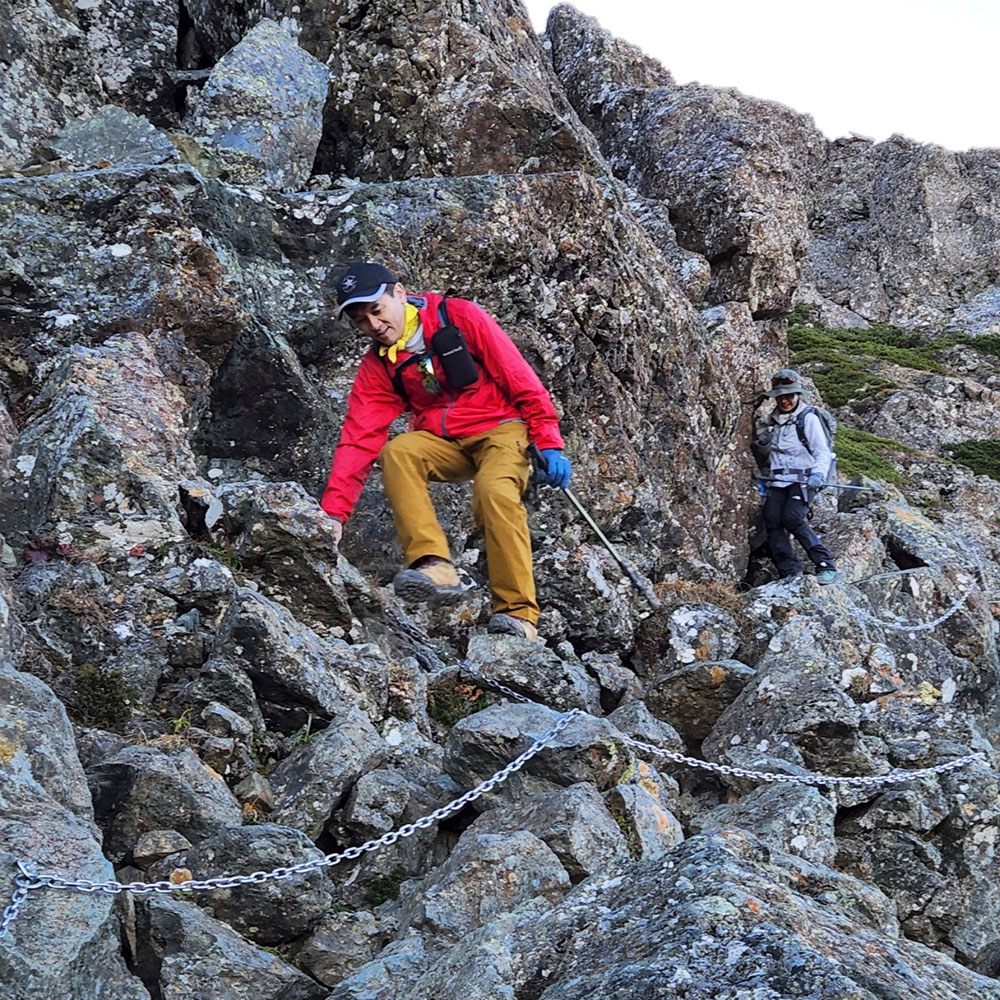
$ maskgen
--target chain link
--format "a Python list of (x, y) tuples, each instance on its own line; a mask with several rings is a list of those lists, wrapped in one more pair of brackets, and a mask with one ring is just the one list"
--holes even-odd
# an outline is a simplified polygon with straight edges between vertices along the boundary
[(688, 756), (622, 735), (623, 742), (645, 752), (662, 756), (676, 763), (720, 774), (747, 778), (768, 783), (783, 783), (815, 786), (840, 785), (863, 787), (874, 787), (917, 780), (964, 767), (972, 763), (989, 763), (984, 753), (976, 752), (929, 767), (917, 769), (895, 769), (883, 775), (857, 776), (843, 776), (809, 773), (801, 775), (762, 771), (744, 768), (733, 765), (716, 763)]
[(527, 749), (501, 769), (469, 791), (427, 815), (356, 847), (352, 847), (295, 865), (279, 867), (268, 872), (258, 871), (243, 875), (221, 876), (201, 880), (142, 882), (97, 881), (82, 879), (66, 879), (50, 873), (41, 873), (32, 862), (19, 862), (14, 891), (0, 921), (0, 939), (5, 937), (29, 891), (43, 888), (73, 891), (86, 894), (101, 893), (115, 895), (126, 891), (140, 895), (167, 894), (235, 888), (241, 886), (291, 878), (336, 865), (393, 844), (452, 815), (504, 782), (544, 748), (578, 716), (582, 714), (580, 709), (573, 709), (565, 714)]
[(540, 704), (524, 694), (515, 691), (509, 687), (493, 679), (484, 676), (471, 669), (465, 660), (459, 666), (460, 671), (478, 682), (494, 689), (504, 694), (513, 700), (520, 703), (533, 704)]
[[(882, 618), (855, 606), (847, 612), (860, 623), (875, 625), (882, 628), (914, 634), (918, 632), (933, 630), (955, 615), (967, 601), (977, 587), (976, 574), (972, 574), (973, 580), (963, 593), (943, 613), (931, 621), (920, 623), (910, 623), (890, 611), (891, 619)], [(968, 540), (956, 534), (948, 533), (943, 529), (932, 525), (940, 536), (957, 544), (958, 548), (965, 552), (975, 564), (985, 601), (988, 587), (984, 566), (978, 553)], [(907, 575), (928, 568), (921, 566), (878, 574), (856, 581), (851, 585), (858, 586), (863, 583)]]

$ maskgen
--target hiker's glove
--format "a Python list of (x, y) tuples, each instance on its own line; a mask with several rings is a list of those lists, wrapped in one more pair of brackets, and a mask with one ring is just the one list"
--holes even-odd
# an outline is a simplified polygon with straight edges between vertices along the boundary
[(813, 473), (807, 478), (806, 485), (811, 488), (817, 488), (823, 485), (824, 481), (822, 475), (818, 473)]
[(561, 488), (565, 488), (569, 485), (572, 469), (570, 462), (561, 449), (542, 449), (541, 454), (545, 462), (545, 469), (539, 469), (539, 478), (542, 483)]

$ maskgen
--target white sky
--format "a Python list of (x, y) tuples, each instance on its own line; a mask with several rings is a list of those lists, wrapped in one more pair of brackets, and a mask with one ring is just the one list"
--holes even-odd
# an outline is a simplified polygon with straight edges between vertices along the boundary
[[(1000, 147), (1000, 0), (755, 0), (651, 0), (574, 0), (573, 5), (616, 35), (638, 45), (669, 69), (678, 83), (698, 82), (719, 87), (735, 87), (747, 95), (779, 101), (813, 117), (818, 127), (831, 138), (856, 132), (882, 141), (894, 132), (957, 150), (975, 147)], [(523, 0), (537, 32), (543, 32), (552, 0)]]

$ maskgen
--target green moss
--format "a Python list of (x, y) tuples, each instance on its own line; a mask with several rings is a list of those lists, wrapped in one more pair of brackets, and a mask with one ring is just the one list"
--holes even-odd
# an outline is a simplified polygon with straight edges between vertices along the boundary
[(941, 349), (941, 344), (929, 341), (924, 335), (888, 325), (874, 325), (867, 329), (829, 329), (818, 324), (796, 323), (788, 328), (788, 341), (791, 365), (807, 366), (819, 392), (829, 405), (836, 407), (895, 388), (897, 384), (871, 372), (871, 360), (883, 360), (906, 368), (940, 373), (944, 368), (934, 354)]
[(795, 307), (786, 314), (785, 318), (789, 326), (808, 325), (815, 325), (814, 318), (816, 311), (815, 307), (804, 303), (798, 303)]
[(489, 702), (485, 693), (476, 686), (454, 682), (443, 684), (430, 690), (428, 695), (427, 712), (430, 717), (443, 725), (450, 727), (463, 718), (487, 708)]
[(961, 344), (971, 347), (983, 354), (1000, 357), (1000, 335), (993, 334), (978, 336), (962, 333), (949, 335), (941, 340), (935, 341), (935, 345), (941, 349)]
[(954, 444), (945, 449), (953, 460), (968, 467), (978, 475), (986, 475), (1000, 481), (1000, 439), (981, 439), (979, 440), (968, 440)]
[(837, 429), (835, 443), (838, 469), (842, 476), (849, 478), (860, 476), (895, 484), (902, 484), (903, 478), (887, 456), (892, 453), (915, 453), (913, 449), (898, 442), (857, 429), (842, 426)]
[(389, 874), (376, 878), (367, 887), (365, 891), (365, 899), (370, 906), (374, 907), (391, 900), (398, 900), (401, 884), (407, 877), (405, 870), (398, 866)]
[(107, 729), (121, 728), (131, 716), (132, 705), (136, 703), (137, 697), (135, 691), (124, 681), (120, 670), (107, 670), (91, 665), (86, 665), (77, 672), (75, 691), (71, 707), (73, 716), (86, 725)]

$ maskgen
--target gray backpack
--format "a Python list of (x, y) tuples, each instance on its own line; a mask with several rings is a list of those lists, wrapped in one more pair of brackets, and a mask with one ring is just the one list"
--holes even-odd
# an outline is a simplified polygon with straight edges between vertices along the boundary
[(795, 425), (797, 434), (803, 447), (811, 455), (805, 429), (805, 419), (808, 414), (813, 413), (819, 417), (821, 426), (826, 436), (832, 455), (830, 465), (824, 476), (826, 482), (834, 482), (837, 478), (837, 466), (834, 445), (837, 423), (836, 418), (826, 410), (821, 408), (810, 405), (805, 407), (796, 418)]

